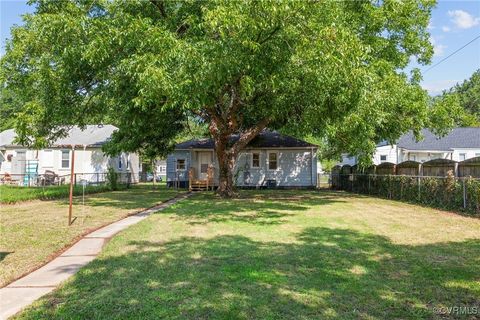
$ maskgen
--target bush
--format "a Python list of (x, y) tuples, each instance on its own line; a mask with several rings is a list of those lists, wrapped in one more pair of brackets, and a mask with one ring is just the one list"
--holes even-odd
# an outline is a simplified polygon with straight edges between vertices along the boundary
[(113, 167), (109, 167), (107, 171), (106, 180), (107, 180), (107, 184), (110, 190), (114, 191), (118, 190), (118, 177), (117, 173), (114, 169)]

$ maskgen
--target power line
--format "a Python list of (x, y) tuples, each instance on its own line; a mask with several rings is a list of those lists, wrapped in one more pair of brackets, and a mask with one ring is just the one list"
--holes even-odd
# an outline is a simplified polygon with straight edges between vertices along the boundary
[(452, 53), (435, 64), (430, 67), (425, 71), (424, 70), (423, 74), (427, 73), (427, 72), (440, 64), (449, 58), (463, 49), (472, 43), (476, 40), (480, 38), (480, 33), (479, 35)]

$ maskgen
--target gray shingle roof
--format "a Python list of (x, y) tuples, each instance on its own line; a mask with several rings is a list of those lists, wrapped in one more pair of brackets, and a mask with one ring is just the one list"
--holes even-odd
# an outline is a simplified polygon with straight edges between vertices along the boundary
[[(246, 148), (308, 148), (312, 147), (316, 148), (317, 146), (296, 138), (281, 134), (277, 132), (267, 131), (263, 131), (248, 144)], [(175, 149), (214, 149), (214, 143), (213, 139), (199, 139), (197, 140), (191, 140), (177, 144)], [(239, 135), (232, 135), (230, 138), (230, 143), (233, 143), (239, 139)]]
[[(87, 125), (83, 131), (77, 126), (72, 127), (66, 137), (57, 140), (51, 144), (51, 147), (70, 145), (83, 145), (92, 147), (93, 146), (101, 146), (109, 140), (112, 134), (118, 128), (112, 125)], [(8, 129), (0, 133), (0, 147), (13, 146), (18, 146), (14, 141), (16, 135), (14, 129)]]
[(404, 148), (410, 150), (418, 150), (451, 151), (452, 149), (469, 148), (476, 148), (480, 149), (480, 127), (466, 127), (464, 128), (455, 128), (444, 137), (436, 137), (431, 131), (427, 129), (422, 130), (423, 140), (416, 142), (412, 132), (407, 133), (400, 138), (397, 143), (398, 147)]

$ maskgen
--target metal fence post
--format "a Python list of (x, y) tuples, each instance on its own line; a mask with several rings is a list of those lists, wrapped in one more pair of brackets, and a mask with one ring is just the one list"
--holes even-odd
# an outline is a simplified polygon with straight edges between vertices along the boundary
[(418, 183), (418, 202), (420, 202), (421, 198), (421, 180), (420, 176), (417, 177)]
[(462, 182), (463, 186), (463, 208), (466, 209), (467, 207), (467, 197), (466, 186), (465, 179), (462, 179), (463, 183)]

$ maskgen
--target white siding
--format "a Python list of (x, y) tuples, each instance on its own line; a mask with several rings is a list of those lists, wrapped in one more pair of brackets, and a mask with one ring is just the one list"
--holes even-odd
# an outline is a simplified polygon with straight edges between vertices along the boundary
[[(134, 177), (134, 181), (137, 181), (139, 165), (139, 156), (133, 153), (129, 155), (130, 167), (129, 171), (126, 166), (127, 154), (122, 155), (124, 163), (120, 171), (116, 165), (118, 162), (118, 157), (110, 158), (103, 153), (100, 148), (75, 149), (75, 156), (74, 173), (105, 173), (110, 165), (120, 172), (131, 172)], [(62, 160), (62, 150), (68, 149), (51, 148), (43, 150), (29, 150), (17, 148), (12, 148), (5, 151), (5, 159), (10, 153), (14, 158), (19, 150), (26, 150), (26, 160), (39, 160), (38, 174), (44, 174), (47, 169), (61, 175), (66, 175), (70, 174), (70, 168), (62, 168), (61, 162)], [(14, 159), (11, 162), (7, 161), (2, 162), (0, 169), (0, 174), (12, 172), (12, 165)], [(70, 167), (71, 165), (71, 150), (69, 155)]]
[[(387, 145), (385, 146), (377, 147), (376, 151), (373, 157), (373, 161), (375, 165), (379, 165), (379, 164), (384, 162), (397, 163), (397, 147), (396, 145), (390, 146), (392, 145)], [(382, 160), (382, 155), (385, 159), (386, 160)]]

